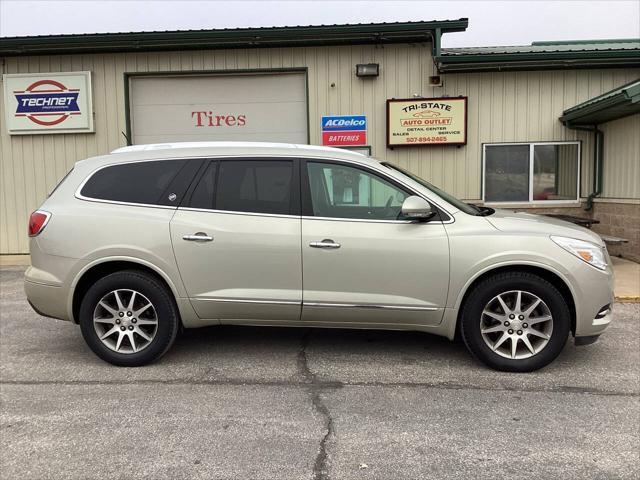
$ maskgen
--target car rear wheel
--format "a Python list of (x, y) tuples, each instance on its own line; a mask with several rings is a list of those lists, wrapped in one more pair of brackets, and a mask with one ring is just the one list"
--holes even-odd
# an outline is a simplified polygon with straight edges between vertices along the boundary
[(80, 307), (79, 321), (84, 339), (95, 354), (107, 362), (121, 366), (140, 366), (157, 360), (171, 347), (177, 334), (179, 322), (178, 313), (170, 293), (157, 279), (145, 273), (136, 271), (121, 271), (106, 276), (99, 280), (86, 292)]
[(567, 303), (560, 292), (548, 281), (536, 275), (524, 272), (510, 272), (493, 276), (479, 283), (468, 297), (463, 308), (461, 320), (461, 329), (463, 340), (472, 354), (484, 363), (493, 368), (504, 371), (525, 372), (537, 370), (547, 365), (559, 355), (565, 344), (570, 330), (570, 313)]

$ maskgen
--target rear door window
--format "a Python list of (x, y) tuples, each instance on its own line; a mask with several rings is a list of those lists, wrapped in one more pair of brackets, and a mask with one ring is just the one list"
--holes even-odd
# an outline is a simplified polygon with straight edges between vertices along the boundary
[(90, 199), (95, 199), (139, 204), (162, 205), (178, 205), (203, 160), (185, 160), (171, 160), (149, 161), (122, 164), (105, 167), (93, 174), (81, 189), (81, 195)]
[(294, 161), (275, 159), (273, 160), (227, 160), (219, 162), (214, 206), (215, 210), (275, 214), (293, 214), (298, 196), (294, 194), (297, 188), (294, 173)]
[(187, 206), (192, 208), (205, 209), (213, 209), (214, 191), (217, 169), (217, 162), (213, 161), (210, 163), (194, 188)]

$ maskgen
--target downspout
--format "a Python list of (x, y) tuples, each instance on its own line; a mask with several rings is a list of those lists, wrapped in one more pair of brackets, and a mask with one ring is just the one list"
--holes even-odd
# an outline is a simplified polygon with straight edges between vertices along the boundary
[(439, 73), (439, 68), (438, 63), (441, 52), (441, 41), (442, 31), (440, 27), (435, 29), (428, 33), (430, 34), (432, 45), (432, 61), (435, 67), (436, 72)]
[(572, 125), (568, 122), (564, 122), (564, 126), (571, 129), (585, 131), (589, 131), (594, 133), (593, 173), (592, 192), (588, 195), (586, 203), (585, 211), (591, 211), (593, 208), (594, 198), (598, 196), (602, 193), (603, 177), (604, 136), (604, 132), (598, 128), (598, 125), (588, 126), (582, 126)]
[(441, 43), (442, 29), (440, 28), (436, 28), (435, 31), (435, 35), (433, 35), (433, 57), (435, 58), (439, 58), (441, 54)]
[(595, 144), (594, 149), (596, 150), (594, 154), (593, 187), (592, 193), (588, 196), (585, 210), (589, 211), (593, 209), (594, 198), (602, 193), (603, 179), (603, 168), (604, 146), (604, 132), (596, 125), (594, 126), (595, 138)]

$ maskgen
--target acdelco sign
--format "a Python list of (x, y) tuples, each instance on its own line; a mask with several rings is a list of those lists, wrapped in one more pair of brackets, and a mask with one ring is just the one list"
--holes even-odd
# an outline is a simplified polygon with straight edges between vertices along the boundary
[(338, 117), (323, 117), (323, 130), (327, 131), (330, 130), (359, 130), (366, 129), (366, 120), (364, 116), (359, 116), (355, 117), (348, 117), (344, 118)]
[(3, 74), (6, 125), (9, 134), (76, 133), (93, 131), (93, 114), (91, 100), (91, 83), (90, 72), (71, 72), (67, 73), (54, 72), (39, 74)]
[(345, 115), (341, 116), (322, 116), (322, 144), (329, 146), (341, 146), (366, 145), (366, 116), (362, 115)]

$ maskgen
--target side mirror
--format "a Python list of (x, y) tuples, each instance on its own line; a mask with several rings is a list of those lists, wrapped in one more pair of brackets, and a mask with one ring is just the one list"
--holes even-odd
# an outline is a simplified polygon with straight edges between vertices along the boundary
[(428, 202), (419, 196), (409, 196), (404, 201), (401, 208), (402, 215), (407, 218), (410, 219), (426, 221), (433, 217), (436, 213)]

